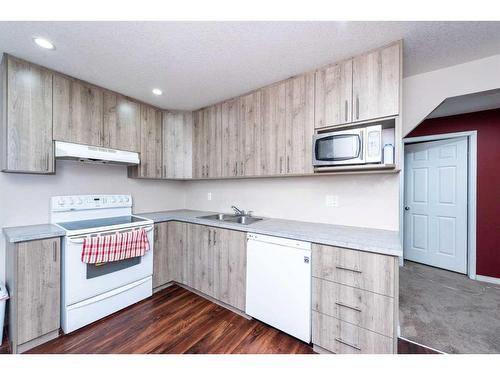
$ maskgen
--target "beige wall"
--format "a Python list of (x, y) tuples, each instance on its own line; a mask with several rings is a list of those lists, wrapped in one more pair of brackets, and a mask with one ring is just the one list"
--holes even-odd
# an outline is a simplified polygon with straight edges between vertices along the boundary
[[(186, 183), (186, 208), (231, 212), (230, 206), (235, 205), (240, 208), (253, 210), (255, 215), (352, 226), (370, 227), (383, 229), (398, 230), (399, 175), (393, 174), (373, 174), (371, 175), (346, 175), (311, 177), (268, 178), (262, 179), (207, 181), (195, 181)], [(325, 195), (338, 195), (338, 207), (325, 207)], [(207, 193), (212, 193), (212, 201), (207, 200)]]
[(421, 122), (443, 101), (447, 98), (462, 95), (485, 91), (500, 88), (500, 55), (495, 55), (490, 57), (476, 60), (408, 77), (403, 80), (403, 129), (402, 133), (404, 137)]
[[(134, 201), (134, 212), (141, 212), (180, 208), (184, 207), (184, 196), (181, 182), (170, 182), (155, 180), (139, 180), (127, 178), (127, 171), (125, 166), (107, 166), (84, 164), (68, 161), (57, 161), (57, 175), (37, 175), (0, 173), (0, 227), (36, 224), (49, 222), (49, 197), (57, 195), (86, 194), (131, 194)], [(4, 271), (5, 243), (3, 234), (0, 234), (0, 280), (4, 282)]]

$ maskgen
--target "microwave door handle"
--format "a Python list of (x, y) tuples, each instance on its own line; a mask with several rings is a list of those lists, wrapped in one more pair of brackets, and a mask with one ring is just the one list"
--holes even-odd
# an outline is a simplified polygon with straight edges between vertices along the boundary
[(360, 131), (358, 139), (358, 148), (357, 157), (361, 160), (359, 161), (364, 162), (365, 159), (364, 154), (365, 151), (363, 146), (364, 142), (364, 130)]

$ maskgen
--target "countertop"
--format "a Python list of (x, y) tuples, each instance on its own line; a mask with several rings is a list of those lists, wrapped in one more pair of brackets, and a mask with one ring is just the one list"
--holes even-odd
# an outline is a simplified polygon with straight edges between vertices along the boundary
[(64, 236), (65, 235), (65, 231), (55, 225), (49, 224), (38, 224), (40, 225), (35, 225), (12, 227), (7, 227), (3, 228), (3, 232), (5, 236), (7, 242), (13, 243), (34, 240)]
[(268, 218), (248, 225), (228, 222), (222, 222), (197, 218), (215, 213), (210, 212), (191, 210), (171, 210), (158, 212), (136, 213), (135, 215), (150, 219), (156, 223), (167, 221), (179, 221), (241, 231), (274, 236), (328, 245), (343, 247), (394, 256), (402, 256), (402, 250), (398, 231), (394, 231), (327, 224)]
[[(268, 218), (248, 225), (228, 222), (222, 222), (198, 218), (207, 215), (214, 214), (214, 212), (191, 210), (170, 210), (157, 212), (137, 213), (135, 215), (150, 219), (156, 223), (168, 221), (178, 221), (196, 224), (267, 235), (347, 248), (395, 256), (403, 256), (398, 232), (394, 231), (327, 224)], [(51, 224), (34, 225), (2, 228), (7, 241), (12, 243), (26, 241), (64, 236), (65, 232), (60, 228)]]

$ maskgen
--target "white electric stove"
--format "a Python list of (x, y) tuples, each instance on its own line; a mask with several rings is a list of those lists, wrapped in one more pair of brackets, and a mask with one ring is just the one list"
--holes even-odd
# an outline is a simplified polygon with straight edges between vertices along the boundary
[[(154, 240), (153, 235), (154, 221), (132, 215), (132, 198), (128, 195), (81, 195), (77, 196), (63, 196), (51, 197), (51, 222), (64, 230), (66, 234), (62, 243), (62, 264), (61, 324), (64, 332), (68, 333), (135, 303), (152, 295), (153, 253)], [(135, 230), (141, 228), (146, 230), (150, 248), (144, 256), (101, 264), (86, 264), (81, 261), (83, 241), (85, 237), (108, 235)]]

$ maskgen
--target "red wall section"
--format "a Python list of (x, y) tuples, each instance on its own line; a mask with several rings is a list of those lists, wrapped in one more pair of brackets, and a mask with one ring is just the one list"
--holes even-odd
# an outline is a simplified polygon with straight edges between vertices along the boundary
[(477, 130), (477, 201), (476, 274), (481, 275), (500, 278), (500, 109), (492, 110), (435, 119), (426, 120), (411, 132), (408, 137), (439, 134), (473, 130)]

